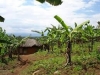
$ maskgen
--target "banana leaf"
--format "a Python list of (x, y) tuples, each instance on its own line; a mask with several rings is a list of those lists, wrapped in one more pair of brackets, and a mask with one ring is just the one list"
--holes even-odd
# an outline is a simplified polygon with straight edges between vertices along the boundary
[(44, 0), (35, 0), (41, 3), (44, 3), (46, 1)]
[(47, 2), (52, 5), (57, 6), (62, 4), (62, 0), (35, 0), (41, 3)]
[(11, 44), (11, 42), (5, 40), (1, 40), (0, 38), (0, 43), (4, 43)]
[(54, 17), (65, 29), (68, 34), (69, 34), (68, 28), (69, 30), (68, 25), (66, 25), (62, 19), (57, 15), (54, 16)]
[(4, 22), (5, 19), (1, 16), (0, 17), (0, 22)]
[(88, 20), (82, 23), (76, 27), (69, 33), (69, 37), (71, 38), (72, 33), (75, 32), (80, 32), (83, 26), (84, 25), (86, 25), (91, 22)]

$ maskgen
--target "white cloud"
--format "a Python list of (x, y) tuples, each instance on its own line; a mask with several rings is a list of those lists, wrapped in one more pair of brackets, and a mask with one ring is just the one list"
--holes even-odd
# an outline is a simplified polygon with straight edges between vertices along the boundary
[(85, 7), (90, 7), (96, 3), (96, 2), (100, 2), (100, 0), (90, 0), (86, 5)]
[[(52, 6), (47, 3), (44, 4), (44, 6), (40, 3), (35, 0), (33, 0), (33, 5), (27, 5), (23, 4), (27, 1), (23, 0), (0, 0), (0, 15), (4, 16), (5, 18), (6, 19), (4, 23), (0, 23), (1, 26), (5, 29), (6, 29), (7, 33), (31, 33), (31, 30), (41, 30), (46, 29), (44, 28), (52, 25), (50, 24), (56, 25), (60, 24), (53, 18), (55, 14), (56, 15), (59, 15), (65, 22), (66, 23), (69, 25), (73, 26), (74, 22), (77, 22), (78, 24), (89, 19), (90, 20), (93, 22), (91, 23), (96, 25), (97, 21), (99, 20), (100, 14), (96, 14), (88, 18), (88, 15), (85, 13), (76, 13), (77, 10), (81, 10), (85, 8), (85, 9), (90, 7), (98, 1), (99, 0), (91, 0), (91, 1), (87, 3), (83, 0), (63, 0), (63, 4), (59, 6)], [(92, 9), (91, 11), (93, 11)]]

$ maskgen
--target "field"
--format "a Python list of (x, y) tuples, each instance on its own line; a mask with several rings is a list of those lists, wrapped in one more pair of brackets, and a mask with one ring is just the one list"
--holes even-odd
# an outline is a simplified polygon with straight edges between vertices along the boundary
[[(94, 48), (92, 52), (89, 51), (87, 47), (87, 44), (83, 44), (83, 48), (82, 46), (81, 48), (79, 44), (73, 44), (73, 52), (71, 53), (72, 55), (72, 63), (71, 67), (70, 65), (65, 65), (66, 63), (65, 48), (62, 48), (62, 52), (55, 47), (53, 53), (51, 50), (49, 53), (46, 51), (41, 51), (41, 50), (36, 53), (28, 55), (21, 55), (21, 57), (25, 62), (26, 63), (20, 62), (18, 61), (16, 56), (12, 56), (14, 57), (13, 60), (10, 60), (9, 63), (5, 64), (4, 63), (0, 63), (0, 75), (100, 75), (100, 51), (98, 56), (98, 47), (100, 44), (99, 42), (97, 42), (94, 44)], [(6, 60), (8, 60), (7, 58)]]

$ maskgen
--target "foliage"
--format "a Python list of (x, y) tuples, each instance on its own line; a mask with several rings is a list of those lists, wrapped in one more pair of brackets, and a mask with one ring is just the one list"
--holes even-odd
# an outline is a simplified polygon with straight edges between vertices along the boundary
[[(76, 33), (81, 33), (82, 34), (83, 29), (82, 31), (83, 26), (88, 24), (90, 22), (88, 21), (84, 22), (81, 24), (77, 26), (76, 24), (76, 27), (73, 29), (69, 27), (69, 26), (65, 24), (63, 20), (57, 15), (54, 16), (54, 17), (63, 27), (66, 31), (68, 38), (68, 44), (66, 54), (68, 54), (68, 62), (71, 66), (71, 54), (72, 48), (72, 44), (73, 40), (72, 42), (74, 36), (72, 35)], [(69, 29), (70, 29), (70, 30), (69, 31)], [(67, 59), (67, 58), (66, 57), (66, 59)], [(66, 64), (67, 64), (67, 63), (66, 62)]]
[(12, 59), (12, 53), (17, 49), (19, 45), (23, 43), (29, 36), (24, 38), (20, 40), (17, 39), (15, 35), (11, 34), (13, 35), (8, 35), (6, 32), (6, 30), (3, 30), (1, 26), (0, 29), (0, 47), (1, 45), (0, 54), (0, 60), (1, 58), (2, 62), (5, 62), (5, 58), (3, 58), (7, 55), (10, 56), (8, 57)]
[(5, 19), (1, 16), (0, 17), (0, 22), (4, 22)]
[(62, 0), (36, 0), (41, 3), (47, 2), (52, 5), (57, 6), (62, 4)]

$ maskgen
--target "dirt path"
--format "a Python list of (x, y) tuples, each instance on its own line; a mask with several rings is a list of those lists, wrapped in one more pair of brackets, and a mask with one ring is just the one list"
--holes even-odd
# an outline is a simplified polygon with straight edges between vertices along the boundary
[(36, 56), (33, 54), (29, 54), (31, 55), (23, 55), (19, 56), (21, 57), (24, 62), (25, 60), (25, 64), (24, 64), (20, 62), (19, 63), (20, 65), (14, 69), (13, 73), (7, 74), (10, 75), (20, 75), (20, 72), (27, 68), (30, 64), (28, 63), (32, 63), (32, 62), (37, 60)]

